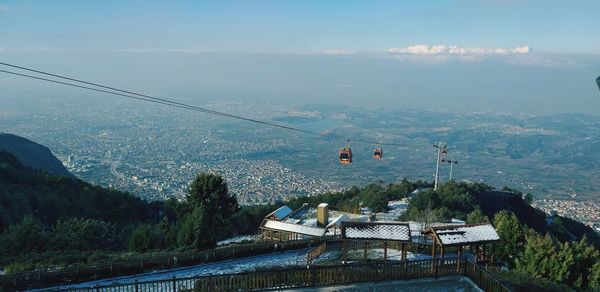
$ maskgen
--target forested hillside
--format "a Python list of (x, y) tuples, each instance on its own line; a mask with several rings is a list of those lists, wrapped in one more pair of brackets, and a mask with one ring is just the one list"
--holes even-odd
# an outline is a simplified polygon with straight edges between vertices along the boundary
[(0, 231), (9, 225), (19, 223), (24, 218), (29, 216), (45, 225), (52, 225), (58, 221), (73, 218), (86, 218), (121, 224), (133, 222), (148, 222), (157, 221), (160, 217), (163, 203), (148, 203), (129, 194), (92, 185), (80, 180), (55, 175), (25, 167), (21, 163), (16, 157), (9, 153), (0, 150)]
[(108, 257), (130, 252), (139, 252), (210, 248), (215, 246), (217, 241), (229, 236), (256, 232), (261, 219), (276, 207), (270, 205), (240, 208), (234, 196), (229, 193), (226, 182), (218, 175), (200, 174), (192, 183), (188, 196), (182, 201), (171, 199), (160, 202), (147, 202), (129, 194), (92, 185), (82, 181), (24, 167), (14, 155), (0, 150), (0, 266), (12, 271), (29, 269), (42, 265), (66, 265), (77, 262), (91, 262)]
[(48, 148), (22, 137), (16, 135), (5, 133), (0, 133), (0, 150), (2, 150), (10, 153), (17, 157), (22, 164), (33, 169), (42, 170), (54, 174), (63, 176), (74, 177), (52, 153)]

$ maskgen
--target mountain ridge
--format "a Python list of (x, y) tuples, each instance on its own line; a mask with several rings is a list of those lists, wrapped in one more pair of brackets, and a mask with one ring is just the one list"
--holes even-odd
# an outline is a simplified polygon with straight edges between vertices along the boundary
[(12, 154), (25, 166), (33, 169), (45, 171), (57, 175), (75, 178), (73, 174), (70, 173), (62, 163), (51, 151), (48, 147), (42, 145), (20, 136), (8, 133), (0, 133), (0, 150), (8, 152)]

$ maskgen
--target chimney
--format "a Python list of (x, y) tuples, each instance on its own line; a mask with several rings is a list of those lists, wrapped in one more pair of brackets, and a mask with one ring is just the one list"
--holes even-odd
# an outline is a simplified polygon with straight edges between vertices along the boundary
[(319, 226), (326, 226), (328, 223), (328, 204), (326, 203), (322, 203), (317, 206), (317, 221)]

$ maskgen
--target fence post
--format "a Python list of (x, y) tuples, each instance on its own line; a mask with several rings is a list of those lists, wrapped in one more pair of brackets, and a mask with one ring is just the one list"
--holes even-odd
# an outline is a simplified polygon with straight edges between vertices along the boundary
[(173, 292), (174, 292), (178, 291), (176, 289), (176, 276), (173, 276), (172, 283)]
[(135, 292), (136, 292), (140, 291), (138, 289), (138, 280), (136, 279), (134, 283), (135, 287)]

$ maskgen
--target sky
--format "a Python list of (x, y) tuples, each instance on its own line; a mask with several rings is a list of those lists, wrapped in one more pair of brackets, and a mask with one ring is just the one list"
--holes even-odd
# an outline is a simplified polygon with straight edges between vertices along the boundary
[[(521, 1), (517, 0), (407, 1), (68, 1), (0, 1), (0, 60), (130, 88), (169, 95), (184, 94), (188, 96), (239, 99), (287, 99), (299, 102), (322, 102), (358, 104), (375, 103), (387, 106), (404, 106), (413, 108), (518, 111), (549, 113), (570, 111), (594, 113), (600, 99), (594, 80), (600, 73), (599, 1)], [(4, 89), (3, 98), (52, 92), (56, 87), (35, 84), (0, 75), (0, 83)]]
[(434, 45), (455, 45), (463, 47), (510, 48), (528, 45), (542, 52), (567, 53), (600, 53), (600, 40), (596, 30), (600, 25), (600, 1), (520, 1), (516, 0), (446, 1), (179, 1), (58, 1), (0, 1), (0, 26), (1, 46), (6, 49), (107, 50), (143, 50), (168, 49), (249, 52), (287, 52), (366, 51), (378, 52), (397, 47), (404, 47), (417, 44)]

